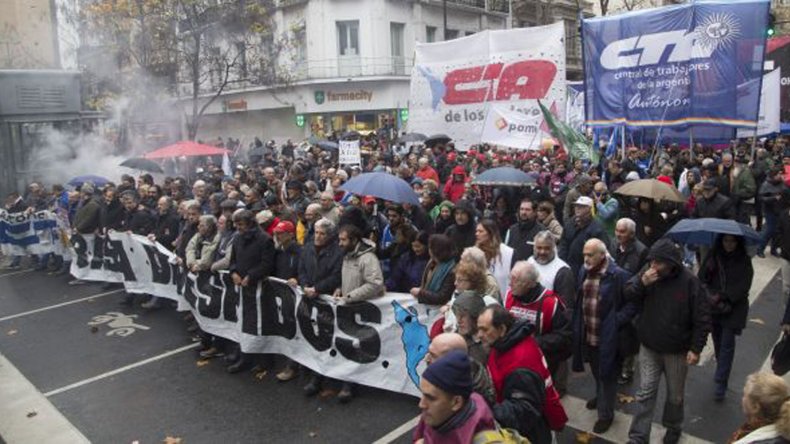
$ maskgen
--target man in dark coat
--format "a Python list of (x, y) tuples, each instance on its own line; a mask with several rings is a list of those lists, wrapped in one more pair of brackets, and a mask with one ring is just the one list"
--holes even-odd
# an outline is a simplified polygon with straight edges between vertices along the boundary
[(573, 315), (574, 346), (573, 359), (573, 370), (579, 372), (584, 371), (583, 362), (588, 362), (596, 384), (596, 396), (587, 402), (587, 409), (597, 409), (598, 418), (593, 428), (594, 433), (605, 433), (613, 423), (617, 389), (617, 382), (623, 357), (618, 350), (619, 338), (621, 334), (629, 334), (624, 328), (630, 323), (636, 312), (636, 305), (626, 303), (622, 288), (630, 275), (607, 257), (607, 247), (600, 239), (589, 239), (584, 246), (584, 266), (579, 272), (577, 281), (580, 285)]
[(127, 191), (121, 197), (124, 208), (124, 216), (120, 230), (143, 236), (146, 236), (154, 231), (156, 227), (156, 221), (152, 214), (140, 204), (140, 200), (138, 196), (135, 192)]
[(629, 433), (629, 443), (649, 443), (658, 388), (662, 374), (666, 373), (667, 391), (662, 422), (667, 429), (663, 443), (676, 443), (680, 439), (684, 415), (684, 398), (685, 382), (688, 366), (697, 364), (711, 328), (710, 312), (707, 293), (698, 278), (682, 265), (682, 250), (667, 238), (659, 240), (652, 246), (648, 255), (650, 266), (630, 279), (625, 287), (626, 298), (641, 307), (637, 327), (641, 345), (639, 357), (641, 384), (636, 396), (637, 408)]
[(122, 226), (125, 218), (124, 207), (117, 195), (117, 192), (115, 188), (109, 186), (104, 189), (101, 202), (102, 203), (100, 216), (102, 229), (105, 233), (108, 230), (122, 230)]
[(719, 181), (714, 178), (710, 178), (703, 183), (703, 199), (697, 200), (692, 215), (693, 218), (710, 218), (735, 219), (735, 209), (731, 199), (719, 192)]
[(646, 246), (636, 238), (636, 224), (631, 218), (622, 218), (617, 221), (615, 229), (615, 240), (611, 246), (610, 251), (618, 266), (622, 268), (632, 275), (640, 271), (645, 264), (648, 251)]
[(578, 275), (579, 271), (583, 264), (583, 257), (582, 252), (585, 242), (590, 239), (595, 238), (602, 240), (605, 244), (609, 244), (609, 239), (604, 229), (598, 221), (594, 220), (592, 213), (593, 200), (586, 196), (582, 196), (577, 199), (573, 206), (574, 216), (571, 220), (573, 223), (565, 225), (559, 245), (558, 254), (569, 265), (574, 276)]
[(507, 231), (504, 242), (514, 250), (512, 264), (527, 259), (533, 255), (534, 242), (533, 240), (536, 234), (546, 229), (541, 223), (537, 222), (536, 204), (531, 200), (527, 198), (521, 201), (518, 212), (518, 222), (512, 225)]
[[(248, 210), (243, 210), (233, 215), (234, 225), (238, 231), (238, 235), (234, 241), (231, 250), (229, 272), (234, 285), (242, 287), (240, 298), (244, 298), (244, 293), (254, 290), (260, 281), (271, 275), (274, 270), (275, 252), (274, 242), (270, 236), (264, 232), (256, 225), (254, 214)], [(249, 367), (249, 361), (244, 352), (239, 352), (237, 360), (227, 367), (228, 373), (237, 373)]]
[(156, 226), (154, 231), (149, 237), (171, 251), (174, 249), (174, 242), (178, 236), (179, 226), (179, 218), (172, 204), (172, 199), (168, 196), (162, 196), (157, 202)]
[(295, 240), (295, 228), (292, 222), (288, 221), (281, 221), (273, 228), (273, 232), (276, 239), (276, 248), (274, 272), (275, 277), (286, 280), (290, 279), (294, 279), (298, 277), (299, 260), (301, 253), (301, 248)]

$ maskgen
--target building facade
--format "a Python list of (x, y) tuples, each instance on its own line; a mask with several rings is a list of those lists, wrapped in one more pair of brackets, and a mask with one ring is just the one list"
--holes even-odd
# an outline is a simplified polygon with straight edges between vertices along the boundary
[(445, 34), (443, 2), (439, 0), (280, 0), (275, 17), (278, 30), (288, 30), (296, 36), (294, 47), (289, 56), (292, 60), (291, 79), (286, 87), (236, 87), (225, 92), (206, 109), (197, 137), (208, 141), (219, 136), (240, 137), (244, 143), (256, 136), (280, 141), (288, 138), (301, 139), (310, 134), (327, 134), (333, 131), (353, 130), (366, 133), (388, 123), (400, 128), (406, 127), (410, 76), (416, 42), (429, 42), (460, 37), (490, 29), (504, 29), (508, 27), (508, 2), (501, 0), (447, 0), (447, 30)]
[(58, 43), (57, 9), (54, 0), (0, 0), (0, 69), (57, 69), (61, 67)]

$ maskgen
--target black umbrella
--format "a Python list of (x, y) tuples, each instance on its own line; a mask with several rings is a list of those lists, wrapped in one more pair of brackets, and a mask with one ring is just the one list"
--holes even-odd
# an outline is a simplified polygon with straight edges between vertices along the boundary
[(537, 182), (535, 177), (515, 168), (505, 166), (507, 167), (500, 167), (488, 170), (477, 176), (471, 183), (475, 185), (500, 186), (521, 186)]
[(408, 133), (399, 137), (397, 140), (398, 143), (406, 143), (421, 142), (426, 140), (428, 137), (421, 133)]
[(162, 173), (164, 172), (160, 165), (151, 159), (137, 158), (131, 158), (124, 161), (119, 165), (142, 171), (157, 173)]
[(425, 145), (429, 147), (431, 147), (434, 145), (441, 143), (446, 143), (453, 139), (450, 138), (450, 137), (445, 134), (435, 134), (429, 137), (425, 141)]

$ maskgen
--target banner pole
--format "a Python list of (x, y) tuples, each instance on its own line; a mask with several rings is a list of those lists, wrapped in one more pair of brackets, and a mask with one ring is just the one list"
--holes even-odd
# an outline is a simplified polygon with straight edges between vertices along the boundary
[(626, 126), (627, 125), (623, 124), (621, 134), (621, 159), (625, 159), (626, 157), (625, 152), (626, 154), (626, 146), (625, 148), (626, 142), (626, 138), (625, 134), (626, 130)]
[(693, 126), (689, 126), (689, 145), (690, 157), (694, 159), (694, 147), (693, 130)]

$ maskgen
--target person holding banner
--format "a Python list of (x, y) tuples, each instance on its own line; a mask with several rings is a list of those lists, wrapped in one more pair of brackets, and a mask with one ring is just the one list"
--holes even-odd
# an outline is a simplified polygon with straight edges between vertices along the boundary
[[(94, 186), (89, 182), (84, 182), (80, 188), (80, 192), (82, 201), (79, 208), (76, 213), (73, 224), (73, 231), (79, 234), (95, 234), (101, 229), (101, 221), (100, 217), (101, 209), (101, 204), (99, 198), (94, 195)], [(77, 285), (85, 282), (80, 279), (75, 279), (69, 282), (69, 285)]]

